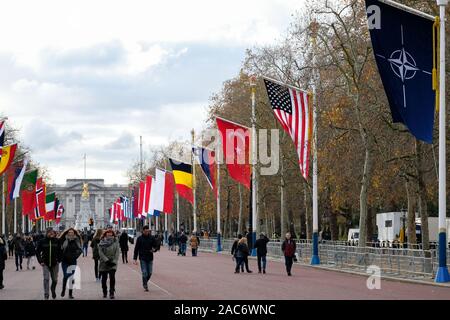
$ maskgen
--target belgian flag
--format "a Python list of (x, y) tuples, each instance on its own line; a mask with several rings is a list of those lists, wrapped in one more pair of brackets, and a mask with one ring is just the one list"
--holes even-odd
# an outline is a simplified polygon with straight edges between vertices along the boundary
[(176, 160), (169, 159), (170, 163), (172, 169), (177, 191), (179, 195), (187, 200), (193, 205), (193, 182), (192, 165), (180, 162)]

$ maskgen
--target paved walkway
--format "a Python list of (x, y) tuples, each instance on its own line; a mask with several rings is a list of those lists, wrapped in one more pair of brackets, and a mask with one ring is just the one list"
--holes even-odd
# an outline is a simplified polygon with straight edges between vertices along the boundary
[[(259, 300), (270, 299), (280, 300), (287, 299), (418, 299), (443, 299), (450, 300), (450, 288), (382, 280), (380, 290), (369, 290), (366, 286), (367, 277), (302, 266), (294, 264), (292, 277), (286, 277), (283, 262), (268, 261), (268, 274), (257, 274), (256, 261), (250, 260), (250, 267), (254, 272), (250, 274), (234, 274), (234, 263), (229, 255), (202, 252), (196, 257), (181, 257), (163, 247), (162, 251), (155, 253), (154, 272), (148, 292), (142, 290), (139, 265), (131, 264), (132, 251), (129, 252), (129, 264), (124, 264), (120, 261), (116, 277), (116, 298), (137, 300), (146, 299), (185, 299), (194, 300), (217, 299), (226, 300), (249, 299)], [(12, 299), (43, 300), (41, 267), (37, 266), (36, 270), (15, 271), (14, 259), (8, 259), (4, 277), (5, 289), (0, 290), (0, 300)], [(81, 290), (74, 290), (75, 299), (103, 299), (101, 285), (94, 280), (93, 262), (90, 251), (88, 256), (78, 260), (81, 271)], [(60, 269), (57, 293), (61, 291), (62, 273)], [(26, 270), (26, 261), (23, 265)]]

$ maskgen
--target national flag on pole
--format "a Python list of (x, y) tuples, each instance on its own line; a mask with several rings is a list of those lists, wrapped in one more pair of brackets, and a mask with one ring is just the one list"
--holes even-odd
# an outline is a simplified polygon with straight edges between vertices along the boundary
[(8, 168), (11, 164), (14, 158), (17, 147), (17, 143), (9, 146), (3, 146), (0, 150), (0, 175), (4, 173)]
[(61, 204), (58, 198), (57, 198), (55, 202), (57, 203), (55, 204), (56, 210), (56, 218), (55, 216), (56, 223), (59, 223), (65, 210), (64, 207), (62, 203)]
[(56, 206), (55, 208), (56, 202), (56, 197), (55, 193), (51, 193), (46, 195), (46, 211), (45, 220), (48, 221), (52, 221), (54, 218), (55, 220), (55, 212)]
[(148, 217), (146, 216), (150, 215), (150, 208), (149, 208), (151, 196), (152, 189), (153, 177), (149, 175), (149, 176), (146, 177), (146, 179), (144, 187), (143, 207), (143, 211), (142, 215), (145, 217)]
[(45, 190), (45, 185), (44, 185), (42, 177), (37, 179), (36, 186), (35, 194), (36, 198), (36, 202), (34, 219), (36, 220), (44, 218), (46, 211)]
[(4, 145), (5, 137), (5, 121), (1, 121), (0, 124), (0, 147), (1, 149)]
[(155, 171), (155, 178), (153, 182), (151, 195), (150, 200), (150, 215), (159, 215), (160, 211), (168, 214), (172, 214), (173, 208), (173, 202), (174, 198), (173, 191), (173, 177), (171, 173), (157, 168)]
[(217, 170), (216, 166), (215, 157), (215, 151), (211, 150), (201, 147), (193, 147), (192, 150), (195, 157), (199, 163), (204, 174), (211, 188), (215, 194), (217, 199), (216, 176)]
[(250, 190), (251, 178), (250, 151), (250, 129), (241, 125), (216, 117), (218, 129), (221, 135), (223, 152), (228, 170), (229, 173), (232, 178), (243, 185)]
[(138, 209), (139, 205), (139, 188), (138, 186), (134, 186), (132, 195), (133, 213), (133, 218), (139, 217), (139, 213)]
[(36, 187), (38, 171), (36, 170), (32, 170), (25, 173), (21, 187), (22, 211), (22, 215), (27, 215), (31, 218), (34, 217), (34, 212), (36, 205)]
[(179, 195), (187, 200), (193, 205), (193, 182), (192, 165), (180, 162), (176, 160), (169, 159), (172, 170), (175, 183), (177, 191)]
[[(375, 57), (381, 78), (388, 100), (394, 123), (403, 123), (415, 137), (428, 143), (432, 143), (436, 94), (433, 90), (433, 61), (434, 53), (433, 36), (434, 20), (433, 16), (420, 15), (406, 11), (384, 2), (376, 0), (366, 0), (366, 4), (369, 21), (369, 28)], [(438, 86), (437, 79), (434, 83)], [(373, 8), (377, 8), (374, 14)]]
[(143, 216), (144, 206), (145, 185), (145, 182), (141, 181), (139, 184), (139, 188), (138, 207), (137, 212), (139, 220)]
[(310, 151), (312, 142), (313, 120), (313, 109), (310, 96), (307, 92), (286, 85), (282, 85), (264, 78), (264, 81), (273, 112), (286, 133), (290, 136), (294, 143), (299, 159), (299, 165), (302, 176), (307, 180), (309, 173), (309, 165)]
[(25, 158), (22, 164), (18, 164), (18, 165), (13, 167), (14, 169), (13, 173), (11, 175), (9, 180), (8, 181), (8, 198), (7, 196), (8, 201), (12, 201), (12, 200), (17, 198), (20, 196), (20, 192), (21, 186), (25, 173), (28, 162), (28, 158)]

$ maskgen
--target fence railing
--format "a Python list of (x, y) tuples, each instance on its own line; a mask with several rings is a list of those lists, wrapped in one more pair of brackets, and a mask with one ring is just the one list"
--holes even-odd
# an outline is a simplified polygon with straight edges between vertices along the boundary
[[(423, 250), (418, 247), (412, 246), (405, 247), (389, 246), (379, 246), (378, 243), (372, 243), (365, 247), (361, 247), (352, 245), (345, 241), (321, 241), (319, 244), (319, 255), (321, 264), (329, 267), (361, 272), (365, 272), (369, 266), (377, 266), (381, 271), (382, 275), (405, 278), (424, 279), (433, 279), (439, 266), (437, 247), (429, 250)], [(297, 256), (300, 263), (309, 264), (312, 256), (312, 240), (297, 240)], [(283, 253), (281, 249), (281, 243), (278, 241), (272, 241), (267, 244), (268, 257), (283, 259)], [(216, 251), (217, 247), (217, 239), (201, 239), (200, 244), (200, 250)], [(222, 249), (224, 253), (230, 253), (234, 240), (230, 239), (221, 239)], [(447, 257), (450, 262), (450, 249), (447, 247)]]

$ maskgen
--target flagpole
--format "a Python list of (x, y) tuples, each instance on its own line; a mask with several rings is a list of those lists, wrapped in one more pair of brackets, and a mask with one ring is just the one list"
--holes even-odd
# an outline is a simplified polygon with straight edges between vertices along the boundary
[(217, 175), (216, 188), (217, 195), (216, 199), (217, 203), (216, 208), (217, 206), (217, 252), (221, 252), (222, 250), (221, 235), (221, 224), (220, 203), (220, 144), (219, 140), (220, 142), (219, 136), (217, 140), (218, 142), (216, 146), (216, 157), (215, 155), (217, 170)]
[[(193, 153), (191, 151), (191, 156), (193, 183), (193, 224), (194, 224), (193, 228), (193, 232), (196, 233), (197, 231), (197, 225), (196, 206), (196, 187), (195, 170), (195, 166)], [(195, 143), (195, 132), (193, 128), (191, 132), (192, 136), (192, 145), (196, 144)]]
[(313, 55), (313, 79), (312, 83), (313, 95), (312, 99), (313, 99), (313, 150), (313, 251), (311, 261), (311, 265), (316, 265), (320, 264), (319, 252), (318, 237), (318, 195), (317, 158), (317, 108), (316, 85), (317, 79), (316, 52), (316, 40), (318, 23), (314, 20), (311, 24), (312, 33)]
[(6, 218), (5, 213), (6, 209), (5, 204), (5, 175), (3, 175), (2, 180), (2, 234), (6, 236)]
[(251, 246), (251, 255), (256, 257), (256, 249), (253, 247), (256, 241), (257, 221), (258, 221), (257, 217), (258, 211), (257, 213), (256, 192), (256, 161), (257, 159), (256, 142), (257, 144), (256, 135), (256, 78), (257, 77), (253, 76), (250, 79), (251, 92), (252, 108), (252, 117), (251, 121), (252, 125), (252, 164), (251, 162), (252, 168), (252, 222), (252, 231), (251, 229), (252, 243), (248, 245)]
[(22, 233), (26, 232), (25, 231), (25, 217), (22, 213)]
[(176, 193), (176, 197), (177, 211), (177, 233), (180, 229), (180, 225), (179, 212), (179, 197), (178, 193)]
[(446, 108), (446, 73), (446, 56), (445, 58), (446, 50), (445, 18), (446, 7), (448, 4), (448, 0), (437, 0), (437, 4), (440, 9), (440, 86), (439, 119), (439, 265), (436, 276), (435, 282), (440, 283), (450, 282), (450, 276), (448, 270), (446, 253), (447, 249), (446, 220), (446, 114), (445, 116)]

